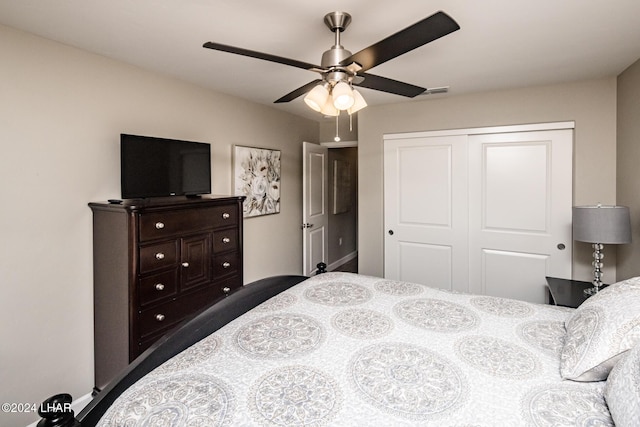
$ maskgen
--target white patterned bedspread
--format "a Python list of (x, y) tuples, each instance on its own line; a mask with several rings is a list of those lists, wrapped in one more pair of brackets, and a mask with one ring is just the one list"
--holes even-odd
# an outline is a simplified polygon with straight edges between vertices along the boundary
[(239, 318), (156, 369), (124, 393), (102, 418), (101, 425), (206, 426), (492, 426), (613, 426), (602, 393), (604, 383), (578, 383), (560, 380), (558, 355), (565, 335), (564, 322), (570, 310), (492, 297), (452, 293), (415, 284), (346, 273), (328, 273), (314, 277), (286, 291)]

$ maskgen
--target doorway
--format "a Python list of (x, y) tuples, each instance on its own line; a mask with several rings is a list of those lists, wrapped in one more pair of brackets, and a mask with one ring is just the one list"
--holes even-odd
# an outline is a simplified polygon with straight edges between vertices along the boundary
[(358, 211), (357, 194), (358, 190), (357, 175), (357, 142), (347, 146), (331, 147), (331, 144), (313, 144), (304, 142), (303, 178), (303, 275), (314, 275), (318, 261), (327, 264), (327, 271), (336, 271), (357, 272), (357, 231)]
[(343, 271), (357, 273), (357, 253), (358, 205), (357, 200), (358, 186), (357, 178), (358, 174), (357, 167), (357, 147), (345, 147), (343, 148), (329, 148), (329, 209), (328, 234), (329, 238), (328, 253), (328, 271)]

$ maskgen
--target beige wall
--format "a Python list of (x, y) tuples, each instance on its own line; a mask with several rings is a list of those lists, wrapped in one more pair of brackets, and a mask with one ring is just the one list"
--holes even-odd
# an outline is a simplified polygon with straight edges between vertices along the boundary
[(638, 187), (640, 182), (640, 60), (629, 67), (618, 77), (617, 120), (618, 143), (617, 170), (617, 204), (630, 206), (632, 225), (632, 243), (628, 245), (619, 245), (618, 250), (618, 264), (617, 279), (621, 280), (632, 277), (640, 276), (640, 217), (640, 192)]
[[(574, 148), (574, 204), (615, 203), (616, 191), (616, 78), (607, 79), (460, 96), (455, 96), (454, 92), (445, 97), (392, 105), (369, 107), (359, 112), (358, 136), (359, 170), (359, 273), (383, 276), (383, 175), (383, 134), (394, 133), (566, 121), (575, 121)], [(588, 280), (591, 274), (591, 251), (588, 244), (576, 243), (574, 247), (574, 278)], [(615, 255), (607, 253), (609, 264), (605, 264), (605, 278), (615, 278)]]
[[(0, 299), (0, 402), (37, 403), (54, 393), (69, 392), (76, 398), (91, 392), (93, 385), (92, 250), (90, 201), (119, 198), (119, 134), (123, 132), (208, 142), (212, 144), (214, 194), (228, 194), (231, 190), (231, 156), (233, 143), (282, 149), (282, 197), (280, 214), (248, 219), (245, 223), (245, 282), (275, 274), (299, 274), (301, 270), (301, 141), (318, 142), (319, 127), (317, 123), (259, 105), (227, 96), (0, 26), (0, 123), (2, 207), (0, 211), (0, 279), (2, 295)], [(0, 414), (0, 426), (23, 425), (36, 419), (38, 414)], [(273, 242), (278, 242), (278, 251), (273, 251)]]
[[(338, 134), (343, 142), (346, 141), (357, 141), (358, 137), (358, 113), (354, 114), (351, 121), (346, 113), (342, 112), (338, 120)], [(324, 118), (320, 123), (320, 142), (333, 142), (336, 135), (336, 118)]]

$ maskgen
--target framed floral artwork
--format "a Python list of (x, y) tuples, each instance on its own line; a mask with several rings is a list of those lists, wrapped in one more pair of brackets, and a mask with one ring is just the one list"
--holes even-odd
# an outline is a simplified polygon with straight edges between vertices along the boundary
[(235, 194), (245, 196), (243, 207), (243, 218), (272, 214), (280, 213), (281, 156), (281, 151), (269, 149), (234, 145), (234, 182)]

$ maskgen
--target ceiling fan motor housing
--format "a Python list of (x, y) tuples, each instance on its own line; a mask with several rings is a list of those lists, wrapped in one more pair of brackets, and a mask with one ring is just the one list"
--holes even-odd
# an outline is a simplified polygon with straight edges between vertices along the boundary
[(340, 42), (340, 33), (347, 28), (351, 21), (351, 15), (345, 12), (331, 12), (324, 16), (324, 21), (327, 27), (335, 33), (335, 44), (328, 50), (323, 53), (321, 61), (321, 66), (329, 71), (323, 74), (324, 80), (332, 84), (341, 81), (349, 81), (356, 73), (340, 65), (344, 59), (351, 57), (353, 53), (345, 49)]
[[(339, 114), (339, 110), (345, 110), (349, 108), (353, 105), (354, 99), (350, 89), (351, 83), (356, 74), (355, 70), (341, 65), (344, 60), (352, 56), (352, 53), (344, 48), (341, 44), (340, 39), (340, 35), (347, 27), (351, 21), (351, 15), (344, 12), (332, 12), (325, 15), (324, 20), (325, 24), (331, 31), (335, 33), (335, 43), (331, 48), (323, 53), (321, 61), (321, 66), (326, 70), (321, 74), (324, 81), (331, 85), (331, 91), (333, 98), (332, 102), (335, 107), (333, 110)], [(336, 94), (339, 89), (342, 95)], [(340, 140), (337, 135), (335, 140)]]
[(352, 56), (352, 53), (341, 46), (333, 46), (332, 48), (324, 52), (322, 57), (321, 64), (322, 68), (340, 67), (340, 64), (343, 60)]

